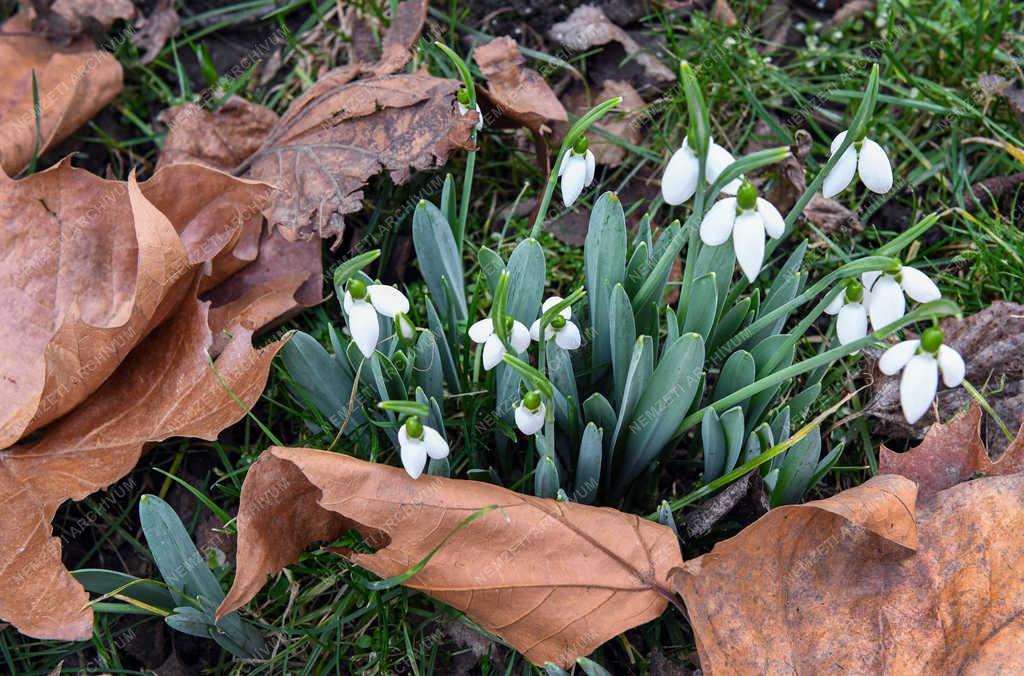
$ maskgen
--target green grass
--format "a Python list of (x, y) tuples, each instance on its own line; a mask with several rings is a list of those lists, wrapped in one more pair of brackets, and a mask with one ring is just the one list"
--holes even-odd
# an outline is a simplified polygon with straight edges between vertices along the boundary
[[(1022, 132), (1003, 101), (983, 102), (976, 81), (985, 72), (1016, 78), (1022, 67), (1021, 3), (961, 3), (954, 0), (880, 0), (880, 10), (833, 30), (797, 24), (807, 40), (766, 53), (766, 40), (755, 30), (768, 2), (732, 3), (741, 18), (738, 28), (728, 29), (698, 13), (685, 17), (653, 10), (643, 20), (650, 39), (665, 44), (662, 61), (689, 60), (704, 84), (717, 140), (742, 150), (762, 122), (772, 145), (791, 143), (794, 130), (805, 127), (815, 139), (809, 170), (825, 160), (834, 125), (853, 114), (869, 64), (882, 63), (882, 96), (871, 137), (883, 144), (893, 159), (898, 189), (881, 201), (861, 189), (844, 194), (844, 202), (862, 217), (865, 233), (837, 232), (808, 251), (808, 266), (819, 274), (888, 240), (898, 228), (935, 211), (949, 211), (910, 251), (914, 263), (939, 279), (944, 291), (970, 313), (1001, 299), (1024, 298), (1024, 201), (1012, 198), (1007, 206), (968, 204), (964, 193), (979, 180), (1024, 170), (1009, 153), (967, 139), (980, 137), (1024, 148)], [(257, 0), (183, 16), (183, 31), (152, 65), (138, 65), (136, 48), (124, 43), (115, 53), (125, 66), (125, 92), (108, 114), (79, 133), (83, 164), (124, 178), (134, 165), (151, 172), (163, 133), (154, 118), (165, 107), (208, 96), (214, 102), (233, 92), (282, 112), (294, 97), (331, 66), (347, 38), (338, 30), (332, 2), (280, 2)], [(472, 646), (455, 637), (479, 635), (468, 619), (420, 594), (400, 588), (377, 592), (365, 589), (373, 575), (313, 547), (248, 605), (247, 616), (263, 628), (277, 648), (270, 660), (259, 664), (238, 664), (197, 639), (173, 638), (182, 657), (203, 655), (215, 671), (246, 673), (448, 673), (455, 661), (468, 661), (480, 674), (529, 674), (525, 661), (496, 642), (496, 657), (473, 657)], [(178, 440), (150, 452), (126, 480), (132, 487), (115, 501), (99, 495), (60, 510), (55, 532), (68, 534), (85, 517), (84, 534), (74, 539), (95, 544), (68, 553), (68, 565), (121, 569), (124, 559), (149, 559), (136, 516), (139, 496), (147, 492), (173, 496), (186, 524), (194, 533), (214, 525), (233, 532), (217, 515), (236, 510), (244, 472), (270, 441), (248, 418), (217, 443)], [(505, 255), (530, 229), (528, 217), (502, 215), (529, 183), (522, 199), (537, 198), (542, 179), (530, 157), (515, 150), (512, 135), (486, 133), (476, 163), (477, 175), (467, 235), (470, 253), (485, 244)], [(154, 619), (98, 612), (93, 641), (88, 645), (36, 641), (0, 630), (0, 671), (47, 674), (62, 659), (66, 673), (130, 673)], [(615, 169), (604, 169), (578, 209), (607, 189), (617, 190), (665, 162), (686, 131), (685, 104), (672, 88), (650, 102), (643, 150)], [(648, 671), (652, 645), (688, 666), (695, 666), (693, 635), (679, 613), (667, 612), (661, 620), (630, 632), (600, 649), (594, 657), (617, 673)], [(285, 369), (275, 363), (266, 392), (253, 413), (287, 444), (324, 448), (332, 442), (314, 411), (287, 391)], [(216, 63), (226, 35), (261, 23), (282, 31), (284, 48), (281, 72), (272, 83), (261, 85), (254, 70), (225, 78), (229, 65)], [(835, 416), (851, 418), (832, 432), (832, 441), (845, 440), (847, 451), (818, 491), (829, 492), (863, 481), (875, 463), (869, 422), (859, 414), (868, 394), (862, 391)], [(402, 187), (380, 178), (371, 184), (365, 210), (349, 219), (354, 226), (382, 233), (382, 248), (390, 248), (396, 233), (385, 226), (392, 217), (407, 223), (407, 205), (441, 184), (423, 173)], [(555, 265), (551, 278), (565, 290), (580, 277), (581, 252), (544, 234), (541, 241)], [(851, 358), (827, 374), (821, 409), (862, 384), (861, 363)], [(334, 299), (290, 323), (327, 344), (327, 322), (340, 323)], [(466, 5), (434, 3), (442, 27), (471, 30), (473, 18)], [(565, 74), (559, 58), (531, 61), (553, 81)], [(361, 457), (395, 463), (393, 448), (378, 445), (360, 451)], [(424, 59), (434, 72), (452, 75), (449, 64), (431, 52)], [(467, 407), (463, 425), (470, 432), (486, 412)], [(206, 497), (201, 501), (155, 469), (175, 475)], [(586, 59), (573, 56), (566, 65), (586, 73)], [(233, 571), (219, 566), (214, 569), (226, 586)], [(460, 178), (463, 158), (456, 158), (448, 168)], [(668, 500), (684, 495), (692, 486), (680, 484)], [(662, 204), (655, 221), (667, 223), (669, 212)], [(340, 258), (328, 253), (324, 267), (331, 269)]]

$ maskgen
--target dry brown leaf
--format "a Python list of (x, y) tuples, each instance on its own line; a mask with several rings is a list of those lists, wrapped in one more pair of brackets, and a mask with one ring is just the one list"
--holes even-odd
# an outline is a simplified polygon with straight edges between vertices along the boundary
[[(657, 617), (667, 605), (665, 574), (682, 560), (676, 538), (670, 529), (636, 516), (613, 510), (524, 496), (490, 484), (428, 476), (412, 481), (403, 470), (322, 451), (271, 447), (248, 472), (241, 495), (237, 571), (233, 587), (217, 612), (222, 616), (249, 601), (265, 583), (267, 576), (296, 561), (302, 550), (312, 542), (335, 540), (350, 528), (357, 528), (377, 552), (344, 552), (349, 559), (386, 579), (412, 568), (449, 534), (449, 540), (407, 585), (463, 611), (477, 623), (510, 643), (536, 665), (549, 661), (566, 667), (604, 642), (627, 629)], [(493, 505), (500, 506), (453, 533), (454, 528), (477, 510)]]
[(139, 62), (146, 65), (156, 58), (164, 46), (178, 31), (180, 27), (180, 19), (175, 9), (175, 0), (159, 0), (149, 16), (142, 17), (135, 23), (136, 30), (131, 39), (132, 44), (145, 50)]
[(895, 452), (883, 445), (880, 449), (879, 460), (879, 472), (889, 474), (898, 474), (912, 480), (918, 485), (919, 495), (923, 498), (968, 480), (974, 475), (997, 476), (1012, 474), (1024, 471), (1024, 424), (1014, 443), (1010, 444), (997, 461), (993, 462), (980, 435), (981, 431), (982, 413), (980, 408), (975, 402), (968, 409), (946, 424), (936, 423), (930, 427), (921, 444), (902, 453)]
[[(965, 357), (967, 369), (966, 380), (983, 392), (991, 405), (1011, 430), (1024, 421), (1024, 304), (997, 301), (987, 308), (962, 320), (952, 317), (941, 320), (940, 325), (947, 343)], [(903, 416), (899, 401), (899, 377), (884, 376), (875, 367), (873, 377), (873, 398), (867, 410), (875, 420), (875, 432), (881, 435), (904, 438), (922, 438), (934, 418), (930, 413), (914, 425), (909, 425)], [(940, 389), (936, 398), (940, 420), (948, 420), (972, 402), (972, 396), (962, 387)], [(989, 450), (996, 454), (1002, 452), (1008, 443), (995, 421), (989, 418), (983, 431)]]
[(704, 674), (758, 673), (967, 674), (1020, 673), (1024, 666), (1021, 642), (1024, 638), (1024, 582), (1019, 567), (1024, 551), (1024, 474), (975, 480), (944, 490), (915, 510), (916, 487), (909, 479), (885, 474), (825, 500), (774, 509), (734, 538), (718, 543), (710, 553), (685, 563), (674, 576), (675, 588), (684, 598), (697, 643)]
[(658, 60), (656, 56), (646, 51), (624, 30), (610, 21), (600, 8), (592, 5), (582, 5), (573, 11), (565, 21), (553, 25), (549, 31), (549, 36), (557, 43), (573, 51), (582, 51), (613, 42), (618, 42), (628, 54), (641, 64), (650, 78), (657, 82), (666, 83), (676, 81), (675, 73)]
[(71, 40), (76, 36), (88, 34), (99, 34), (108, 29), (118, 20), (129, 20), (135, 17), (135, 5), (129, 0), (30, 0), (22, 3), (23, 12), (32, 22), (33, 28), (56, 39)]
[(735, 13), (732, 9), (727, 0), (714, 0), (714, 4), (712, 9), (711, 16), (712, 20), (716, 21), (728, 27), (732, 27), (736, 25), (738, 21)]
[(263, 147), (248, 160), (246, 175), (280, 187), (267, 210), (267, 219), (291, 239), (341, 237), (344, 231), (344, 215), (361, 210), (364, 186), (372, 176), (387, 170), (394, 183), (405, 183), (412, 171), (440, 166), (454, 150), (472, 148), (470, 136), (475, 116), (460, 116), (453, 100), (460, 83), (419, 72), (350, 80), (353, 70), (347, 67), (328, 73), (290, 107), (270, 134)]
[(243, 162), (258, 150), (279, 118), (273, 111), (261, 105), (252, 103), (238, 96), (232, 96), (213, 112), (192, 102), (170, 108), (162, 112), (158, 118), (169, 129), (158, 162), (158, 167), (183, 162), (201, 162), (225, 171), (230, 171)]
[(549, 123), (556, 121), (568, 121), (568, 115), (562, 104), (540, 74), (524, 65), (525, 61), (516, 42), (508, 37), (500, 37), (475, 49), (473, 57), (489, 85), (484, 93), (500, 115), (508, 118), (519, 125), (535, 131), (546, 131)]
[[(15, 175), (26, 167), (35, 153), (41, 154), (69, 136), (120, 93), (122, 88), (122, 69), (117, 60), (105, 51), (97, 50), (91, 40), (80, 38), (63, 47), (52, 44), (43, 37), (29, 33), (29, 17), (22, 12), (5, 22), (0, 30), (0, 72), (4, 73), (4, 88), (0, 98), (0, 166), (9, 175)], [(37, 83), (40, 120), (37, 126), (32, 85), (33, 72)]]
[(226, 385), (222, 386), (206, 361), (212, 338), (208, 325), (207, 306), (193, 299), (185, 302), (176, 316), (153, 332), (85, 403), (46, 429), (43, 438), (0, 451), (0, 493), (5, 496), (0, 529), (0, 616), (14, 624), (21, 633), (38, 638), (86, 641), (92, 634), (92, 609), (86, 606), (89, 596), (62, 565), (60, 539), (52, 535), (50, 523), (59, 504), (69, 499), (79, 500), (121, 478), (134, 467), (145, 445), (176, 436), (215, 439), (220, 431), (245, 415), (225, 386), (247, 406), (252, 406), (263, 391), (271, 361), (284, 340), (255, 351), (251, 344), (252, 331), (242, 325), (233, 326), (233, 336), (214, 364)]

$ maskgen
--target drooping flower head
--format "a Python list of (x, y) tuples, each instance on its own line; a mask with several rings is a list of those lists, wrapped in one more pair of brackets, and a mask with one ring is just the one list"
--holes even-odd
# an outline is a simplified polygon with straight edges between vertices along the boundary
[[(864, 185), (871, 191), (881, 194), (889, 191), (893, 184), (893, 176), (889, 159), (883, 148), (876, 142), (866, 137), (856, 141), (848, 147), (824, 180), (822, 190), (824, 196), (830, 198), (843, 191), (852, 181), (855, 173), (859, 175)], [(834, 155), (846, 138), (848, 131), (843, 131), (835, 137), (831, 144), (830, 152)]]
[(873, 330), (877, 330), (903, 317), (906, 311), (906, 300), (903, 294), (920, 303), (932, 302), (941, 298), (941, 292), (937, 286), (926, 274), (911, 266), (900, 265), (892, 270), (883, 272), (877, 271), (863, 273), (861, 277), (864, 286), (869, 295), (868, 310)]
[[(579, 329), (571, 320), (572, 315), (571, 308), (567, 306), (559, 312), (545, 328), (545, 341), (553, 339), (560, 348), (567, 350), (576, 350), (582, 345), (582, 337)], [(553, 296), (545, 300), (542, 306), (542, 315), (563, 300), (560, 296)], [(532, 323), (530, 330), (530, 336), (534, 341), (541, 342), (540, 335), (540, 317)]]
[(831, 303), (826, 307), (825, 312), (830, 315), (837, 315), (836, 331), (840, 344), (845, 345), (865, 337), (868, 329), (868, 295), (863, 284), (856, 279), (846, 281), (843, 291), (833, 299)]
[(559, 168), (559, 175), (561, 179), (561, 191), (564, 205), (567, 209), (578, 199), (583, 189), (591, 184), (594, 178), (596, 163), (595, 157), (588, 147), (588, 140), (582, 135), (565, 155)]
[(357, 278), (349, 281), (343, 300), (343, 307), (348, 317), (349, 330), (355, 343), (364, 357), (370, 358), (375, 350), (379, 337), (378, 314), (391, 318), (409, 312), (409, 302), (406, 296), (392, 286), (381, 284), (366, 284)]
[(758, 196), (756, 187), (744, 180), (737, 192), (737, 196), (724, 198), (715, 203), (703, 218), (700, 227), (700, 235), (703, 242), (710, 246), (717, 246), (724, 243), (732, 236), (737, 261), (748, 280), (752, 283), (759, 273), (763, 264), (765, 249), (765, 234), (777, 240), (784, 234), (785, 222), (779, 211), (768, 201)]
[(405, 313), (398, 313), (395, 317), (395, 333), (398, 337), (401, 344), (407, 347), (411, 346), (415, 343), (416, 335), (416, 327)]
[(523, 434), (532, 435), (540, 431), (544, 427), (546, 412), (546, 408), (540, 392), (535, 390), (526, 393), (515, 409), (514, 416), (517, 426)]
[(471, 110), (477, 113), (478, 120), (474, 126), (478, 132), (483, 129), (483, 116), (479, 104), (474, 104), (474, 108), (470, 109), (470, 95), (468, 90), (464, 87), (459, 89), (456, 95), (458, 109), (461, 116), (468, 114)]
[[(662, 179), (662, 193), (664, 201), (670, 205), (678, 205), (686, 202), (695, 194), (699, 175), (699, 160), (688, 134), (681, 146), (670, 159)], [(707, 158), (705, 164), (705, 178), (708, 184), (713, 184), (724, 170), (735, 161), (734, 156), (722, 146), (716, 143), (711, 139), (709, 143)], [(729, 195), (736, 195), (742, 182), (735, 178), (722, 188), (722, 192)]]
[[(489, 317), (476, 322), (470, 326), (468, 333), (471, 340), (478, 344), (484, 345), (483, 352), (483, 365), (486, 370), (491, 370), (501, 362), (507, 351), (505, 345), (496, 331), (492, 318)], [(526, 326), (510, 317), (505, 317), (506, 325), (510, 345), (517, 355), (526, 351), (530, 343), (530, 334)]]
[(902, 410), (908, 422), (913, 424), (926, 413), (937, 392), (938, 378), (940, 372), (946, 387), (955, 387), (963, 381), (966, 371), (965, 364), (960, 354), (954, 349), (944, 344), (944, 335), (938, 327), (931, 327), (922, 332), (920, 340), (907, 340), (893, 346), (884, 353), (878, 363), (879, 369), (886, 375), (894, 375), (902, 370), (900, 385), (900, 397)]
[(404, 467), (407, 472), (413, 479), (417, 479), (422, 473), (426, 465), (428, 458), (439, 459), (447, 457), (449, 453), (449, 446), (440, 433), (431, 427), (424, 425), (421, 419), (417, 416), (412, 416), (399, 428), (398, 435), (401, 459)]

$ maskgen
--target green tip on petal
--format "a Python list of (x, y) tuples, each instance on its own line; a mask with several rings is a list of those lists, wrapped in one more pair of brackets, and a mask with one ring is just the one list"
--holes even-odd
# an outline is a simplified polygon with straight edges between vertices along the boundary
[(531, 411), (536, 411), (539, 407), (541, 403), (541, 393), (537, 390), (532, 390), (524, 395), (523, 403), (526, 408)]
[(921, 343), (922, 349), (926, 352), (933, 353), (937, 352), (943, 343), (944, 339), (942, 331), (936, 327), (929, 327), (922, 332), (921, 337)]
[(412, 416), (406, 421), (405, 425), (406, 431), (409, 437), (415, 439), (419, 439), (423, 437), (424, 427), (421, 419), (417, 416)]
[(744, 180), (737, 193), (737, 202), (740, 208), (746, 210), (753, 209), (756, 205), (756, 201), (758, 194), (756, 187), (748, 181)]
[(358, 300), (362, 299), (366, 296), (367, 290), (365, 283), (357, 279), (353, 279), (349, 281), (348, 287), (348, 291), (350, 295), (354, 300)]
[(845, 295), (847, 302), (854, 303), (859, 303), (862, 301), (864, 294), (864, 288), (862, 283), (856, 280), (852, 280), (847, 283)]

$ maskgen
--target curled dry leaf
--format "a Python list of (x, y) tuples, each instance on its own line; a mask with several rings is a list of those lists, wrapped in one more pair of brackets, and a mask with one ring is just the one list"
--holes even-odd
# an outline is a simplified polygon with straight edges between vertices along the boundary
[(549, 123), (568, 120), (568, 114), (560, 101), (540, 74), (524, 65), (525, 61), (516, 42), (508, 37), (500, 37), (475, 49), (473, 57), (488, 83), (488, 89), (482, 91), (499, 116), (507, 118), (515, 124), (537, 132), (544, 131)]
[(170, 108), (162, 112), (158, 118), (168, 129), (157, 167), (184, 162), (200, 162), (228, 172), (243, 162), (260, 148), (268, 134), (278, 120), (278, 116), (270, 109), (237, 96), (232, 96), (213, 111), (193, 103), (188, 103)]
[[(34, 154), (41, 154), (65, 139), (120, 93), (122, 86), (122, 68), (112, 55), (96, 48), (90, 40), (81, 37), (64, 46), (55, 45), (38, 35), (31, 34), (27, 14), (21, 13), (6, 21), (0, 29), (0, 72), (4, 72), (5, 86), (0, 98), (0, 166), (9, 175), (17, 174), (28, 165)], [(32, 82), (34, 72), (36, 81), (40, 116), (37, 125)]]
[(919, 496), (923, 498), (968, 480), (974, 475), (999, 476), (1024, 471), (1024, 424), (1016, 438), (994, 463), (980, 435), (982, 418), (981, 408), (974, 402), (968, 409), (946, 424), (936, 423), (930, 427), (921, 444), (902, 453), (895, 452), (882, 445), (879, 456), (879, 471), (888, 474), (898, 474), (912, 480), (918, 485)]
[[(967, 368), (966, 380), (979, 389), (1006, 424), (1012, 429), (1021, 423), (1024, 408), (1024, 304), (997, 301), (987, 308), (962, 320), (952, 317), (941, 320), (940, 324), (946, 343), (964, 355)], [(875, 367), (873, 381), (873, 398), (867, 410), (874, 419), (876, 433), (903, 438), (922, 438), (934, 418), (928, 414), (914, 425), (907, 424), (900, 407), (899, 386), (900, 378), (884, 376)], [(948, 420), (971, 403), (972, 397), (963, 387), (940, 388), (936, 399), (940, 420)], [(1001, 453), (1009, 443), (994, 420), (988, 418), (982, 433), (992, 453)]]
[(180, 19), (175, 9), (175, 0), (159, 0), (149, 16), (140, 18), (136, 23), (136, 31), (131, 37), (132, 44), (145, 50), (139, 62), (146, 64), (154, 60), (167, 42), (177, 33), (180, 27)]
[(246, 175), (280, 187), (267, 210), (267, 219), (291, 239), (341, 237), (344, 231), (344, 215), (361, 210), (364, 186), (372, 176), (387, 170), (394, 183), (406, 183), (411, 171), (440, 166), (454, 150), (472, 148), (471, 133), (475, 116), (460, 116), (453, 100), (460, 83), (419, 72), (352, 80), (355, 70), (346, 67), (327, 74), (289, 108), (260, 149), (245, 163)]
[(974, 480), (942, 491), (915, 509), (916, 484), (902, 477), (884, 474), (825, 500), (774, 509), (735, 537), (717, 544), (710, 553), (685, 563), (674, 575), (675, 588), (683, 596), (695, 634), (703, 673), (1020, 673), (1024, 666), (1024, 655), (1019, 648), (1024, 636), (1024, 582), (1019, 567), (1024, 551), (1024, 474)]
[(362, 209), (363, 188), (371, 177), (386, 170), (395, 183), (406, 183), (412, 170), (440, 166), (454, 150), (472, 148), (471, 133), (476, 116), (460, 116), (453, 98), (459, 82), (431, 76), (424, 71), (391, 75), (409, 60), (411, 45), (421, 31), (425, 15), (425, 2), (411, 0), (401, 3), (384, 39), (381, 60), (374, 64), (353, 63), (328, 72), (310, 89), (294, 101), (268, 135), (259, 149), (235, 170), (280, 188), (264, 211), (270, 223), (291, 240), (343, 236), (345, 215)]
[(644, 50), (625, 30), (611, 22), (600, 8), (592, 5), (582, 5), (573, 11), (565, 21), (553, 25), (549, 31), (549, 36), (557, 43), (573, 51), (582, 51), (613, 42), (618, 42), (628, 54), (641, 64), (650, 78), (655, 82), (668, 83), (676, 80), (675, 73), (658, 60), (656, 56)]
[[(84, 609), (85, 593), (61, 565), (59, 538), (51, 537), (50, 522), (62, 501), (81, 498), (117, 480), (133, 467), (145, 444), (178, 435), (210, 438), (245, 414), (207, 366), (208, 355), (217, 357), (217, 368), (226, 385), (248, 406), (258, 398), (278, 343), (257, 352), (249, 342), (262, 317), (256, 303), (230, 306), (240, 313), (232, 317), (222, 308), (214, 324), (196, 295), (256, 258), (261, 207), (271, 187), (195, 164), (168, 165), (145, 183), (109, 181), (64, 163), (16, 182), (0, 175), (0, 243), (7, 254), (0, 262), (0, 306), (8, 319), (0, 330), (0, 490), (6, 497), (0, 521), (0, 615), (24, 633), (41, 638), (84, 639), (90, 635), (91, 611)], [(294, 294), (304, 279), (279, 280), (278, 293)], [(229, 330), (231, 338), (215, 346), (212, 328)]]
[(92, 613), (86, 592), (62, 565), (60, 538), (52, 536), (50, 523), (59, 505), (69, 499), (79, 500), (123, 477), (135, 466), (145, 445), (178, 435), (214, 440), (219, 432), (245, 415), (225, 386), (247, 406), (252, 406), (263, 391), (271, 361), (284, 340), (255, 351), (251, 344), (252, 331), (241, 324), (233, 326), (233, 336), (214, 363), (223, 385), (206, 363), (212, 337), (207, 319), (207, 305), (192, 298), (184, 303), (176, 316), (162, 325), (137, 347), (108, 381), (78, 408), (49, 427), (41, 439), (0, 451), (0, 492), (5, 496), (0, 533), (0, 616), (14, 624), (22, 634), (47, 639), (86, 640), (92, 635)]
[[(358, 529), (375, 552), (337, 552), (386, 579), (415, 566), (451, 533), (449, 540), (406, 585), (463, 611), (477, 623), (510, 643), (536, 665), (551, 661), (565, 667), (622, 631), (657, 617), (667, 605), (666, 572), (682, 562), (676, 537), (668, 528), (623, 512), (525, 496), (491, 484), (426, 476), (412, 481), (402, 470), (316, 450), (271, 447), (248, 472), (240, 498), (237, 572), (233, 587), (217, 612), (222, 615), (235, 610), (254, 596), (273, 573), (296, 561), (302, 550), (311, 542), (335, 540), (351, 528)], [(493, 504), (499, 507), (453, 532), (470, 515)]]
[(129, 0), (31, 0), (21, 3), (25, 14), (31, 19), (33, 28), (55, 39), (69, 40), (79, 35), (99, 33), (109, 29), (117, 20), (131, 20), (135, 15), (135, 5)]

